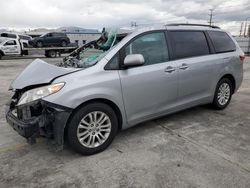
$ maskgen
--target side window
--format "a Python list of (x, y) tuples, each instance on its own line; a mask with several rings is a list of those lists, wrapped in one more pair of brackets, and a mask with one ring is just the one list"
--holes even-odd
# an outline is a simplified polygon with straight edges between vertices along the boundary
[(7, 33), (3, 33), (2, 32), (1, 37), (8, 37), (8, 34)]
[(228, 52), (235, 51), (236, 49), (236, 47), (234, 43), (230, 37), (229, 37), (227, 33), (219, 31), (208, 31), (209, 36), (211, 39), (215, 49), (215, 52), (218, 53)]
[(116, 55), (110, 60), (112, 61), (109, 61), (105, 67), (105, 70), (118, 70), (119, 68), (119, 57), (120, 56)]
[(17, 38), (15, 34), (6, 33), (2, 33), (1, 36), (2, 37), (13, 38)]
[(205, 55), (210, 54), (209, 49), (206, 38), (204, 33), (200, 31), (169, 31), (172, 42), (172, 46), (174, 55), (176, 59)]
[(169, 56), (168, 51), (166, 40), (164, 32), (160, 32), (156, 33), (146, 34), (136, 39), (129, 44), (125, 49), (125, 50), (126, 55), (133, 54), (142, 54), (145, 60), (145, 65), (149, 65), (159, 63), (165, 62), (169, 60)]
[(8, 37), (11, 38), (16, 38), (18, 37), (14, 34), (8, 34)]
[(9, 40), (11, 41), (8, 41), (3, 45), (6, 46), (16, 45), (16, 41), (14, 40)]

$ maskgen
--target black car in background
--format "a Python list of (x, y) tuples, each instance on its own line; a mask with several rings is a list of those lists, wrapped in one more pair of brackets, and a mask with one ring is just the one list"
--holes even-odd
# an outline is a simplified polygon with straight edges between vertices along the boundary
[(33, 46), (34, 47), (40, 47), (57, 46), (65, 47), (66, 46), (71, 42), (65, 33), (56, 32), (52, 32), (39, 36), (41, 37), (32, 38), (34, 39), (29, 40), (29, 45)]

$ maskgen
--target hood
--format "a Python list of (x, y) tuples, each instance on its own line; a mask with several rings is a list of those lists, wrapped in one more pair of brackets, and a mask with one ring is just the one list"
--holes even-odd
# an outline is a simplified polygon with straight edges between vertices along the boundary
[(40, 59), (36, 59), (24, 69), (24, 70), (12, 83), (11, 82), (10, 89), (22, 89), (28, 86), (31, 86), (45, 84), (49, 84), (54, 78), (68, 74), (79, 70), (80, 69), (72, 68), (64, 68), (49, 64)]

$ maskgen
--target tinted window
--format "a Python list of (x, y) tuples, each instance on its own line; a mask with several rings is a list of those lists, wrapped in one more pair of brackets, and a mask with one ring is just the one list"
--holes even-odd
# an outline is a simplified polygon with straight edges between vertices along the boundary
[(62, 37), (66, 35), (62, 33), (52, 33), (53, 37)]
[(220, 53), (234, 51), (236, 50), (236, 47), (234, 43), (230, 37), (229, 37), (227, 33), (218, 31), (208, 31), (208, 33), (213, 43), (216, 53)]
[(1, 37), (8, 37), (8, 34), (6, 33), (1, 33)]
[(169, 59), (165, 35), (163, 32), (158, 32), (160, 33), (156, 33), (146, 34), (136, 39), (127, 46), (125, 50), (126, 54), (126, 55), (133, 54), (142, 54), (145, 60), (145, 65), (147, 65), (165, 62), (169, 60)]
[(1, 37), (14, 38), (16, 38), (16, 35), (14, 34), (7, 33), (3, 33), (2, 32)]
[(175, 58), (182, 58), (198, 56), (205, 55), (209, 54), (209, 49), (206, 38), (204, 33), (200, 31), (172, 31), (171, 30), (170, 35), (172, 42), (172, 44), (173, 52), (175, 56)]

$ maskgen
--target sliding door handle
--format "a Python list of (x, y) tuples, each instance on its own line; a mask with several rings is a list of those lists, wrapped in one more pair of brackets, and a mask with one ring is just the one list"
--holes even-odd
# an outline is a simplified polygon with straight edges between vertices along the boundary
[(186, 70), (188, 67), (188, 65), (184, 63), (179, 67), (179, 69)]
[(171, 73), (175, 71), (176, 69), (173, 67), (172, 66), (168, 66), (165, 70), (165, 72)]

